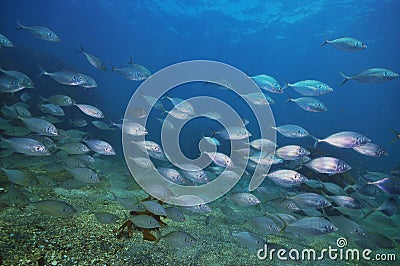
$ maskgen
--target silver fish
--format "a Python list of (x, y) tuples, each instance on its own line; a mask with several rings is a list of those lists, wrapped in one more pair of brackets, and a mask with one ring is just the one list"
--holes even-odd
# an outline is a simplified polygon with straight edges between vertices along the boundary
[(262, 202), (257, 198), (257, 197), (250, 193), (244, 192), (239, 192), (237, 193), (232, 193), (232, 194), (229, 198), (237, 204), (241, 206), (253, 206), (258, 204)]
[(130, 63), (131, 65), (127, 67), (117, 68), (116, 69), (113, 65), (111, 71), (111, 72), (115, 71), (116, 72), (126, 79), (135, 81), (139, 81), (144, 80), (150, 77), (151, 76), (151, 72), (145, 67), (141, 65), (135, 64), (131, 61)]
[(329, 41), (331, 40), (325, 40), (323, 44), (321, 46), (328, 44), (332, 45), (334, 47), (339, 50), (350, 52), (354, 52), (363, 50), (367, 48), (367, 46), (361, 41), (355, 38), (351, 37), (343, 37), (341, 38), (336, 39)]
[(329, 221), (323, 218), (317, 217), (308, 217), (296, 221), (290, 224), (287, 224), (287, 228), (292, 228), (301, 232), (302, 233), (309, 235), (323, 235), (334, 232), (338, 230), (338, 228)]
[(90, 150), (85, 144), (81, 143), (69, 143), (59, 146), (57, 146), (57, 148), (68, 153), (69, 154), (74, 154), (76, 155), (81, 154), (85, 154), (89, 152)]
[(360, 146), (354, 147), (352, 148), (359, 153), (367, 156), (376, 157), (388, 156), (388, 154), (387, 152), (383, 150), (383, 148), (376, 144), (372, 143), (367, 143)]
[(250, 225), (258, 230), (263, 232), (263, 234), (276, 234), (280, 232), (281, 228), (273, 219), (267, 217), (261, 216), (263, 217), (255, 217), (251, 218), (248, 222)]
[(26, 127), (30, 129), (30, 130), (46, 136), (58, 136), (58, 132), (55, 126), (51, 123), (43, 119), (35, 118), (24, 118), (20, 117), (19, 119), (24, 123)]
[(363, 207), (361, 203), (356, 199), (349, 196), (341, 195), (336, 195), (334, 196), (329, 196), (329, 198), (333, 200), (339, 207), (349, 208), (352, 209), (360, 209)]
[(308, 180), (306, 177), (299, 173), (293, 170), (289, 170), (281, 169), (282, 170), (277, 170), (269, 174), (266, 176), (276, 184), (283, 187), (288, 187), (297, 186), (307, 181)]
[(166, 216), (166, 212), (164, 207), (157, 202), (153, 201), (144, 201), (140, 203), (150, 212), (155, 215)]
[(231, 158), (228, 156), (222, 153), (216, 152), (211, 153), (207, 152), (205, 152), (206, 156), (207, 154), (211, 160), (217, 165), (224, 167), (233, 167), (233, 163)]
[(23, 84), (24, 88), (34, 88), (33, 82), (27, 75), (23, 73), (18, 71), (8, 70), (4, 70), (4, 69), (0, 67), (0, 71), (9, 76), (22, 81), (22, 86)]
[(94, 214), (98, 222), (102, 224), (110, 224), (114, 223), (119, 220), (119, 217), (111, 213), (105, 212), (96, 212), (92, 213)]
[(345, 172), (351, 169), (351, 168), (348, 164), (341, 160), (333, 157), (320, 157), (310, 161), (305, 164), (304, 165), (313, 170), (319, 173), (326, 173), (330, 175), (341, 173)]
[(146, 215), (135, 215), (135, 216), (129, 219), (134, 225), (140, 228), (150, 229), (159, 228), (160, 226), (159, 222), (154, 218), (152, 216)]
[(1, 34), (0, 35), (0, 48), (3, 47), (14, 47), (13, 43), (5, 36)]
[(274, 104), (275, 102), (270, 96), (265, 93), (259, 92), (254, 92), (256, 93), (252, 93), (241, 95), (239, 95), (243, 98), (244, 98), (252, 104), (257, 105), (265, 105)]
[(67, 169), (67, 170), (75, 179), (85, 183), (97, 183), (101, 182), (100, 178), (98, 176), (95, 172), (88, 168), (81, 167), (79, 168)]
[(153, 164), (151, 160), (147, 158), (143, 157), (139, 157), (135, 158), (131, 157), (127, 157), (130, 159), (135, 162), (135, 164), (139, 166), (140, 167), (147, 169), (151, 169), (153, 168)]
[(263, 151), (273, 151), (276, 147), (277, 146), (276, 143), (269, 139), (258, 139), (254, 140), (249, 143), (253, 148)]
[(181, 172), (184, 176), (186, 178), (187, 178), (196, 183), (207, 183), (210, 181), (207, 175), (203, 169), (195, 165), (187, 164), (183, 164), (179, 166), (182, 169)]
[(349, 80), (355, 80), (366, 83), (380, 83), (389, 81), (399, 77), (399, 74), (391, 70), (383, 68), (370, 68), (372, 69), (367, 69), (353, 76), (348, 76), (341, 72), (340, 73), (341, 75), (344, 79), (340, 85), (342, 86), (344, 84)]
[(80, 86), (86, 88), (93, 88), (97, 87), (97, 84), (95, 80), (91, 77), (85, 74), (79, 73), (79, 74), (81, 77), (83, 81), (82, 83), (78, 84)]
[(232, 233), (232, 234), (237, 240), (248, 248), (253, 250), (257, 250), (263, 248), (265, 248), (264, 247), (266, 243), (264, 239), (256, 234), (245, 231), (241, 232), (235, 233)]
[(286, 137), (293, 138), (301, 138), (309, 136), (309, 132), (303, 128), (299, 126), (295, 125), (289, 125), (284, 125), (276, 127), (271, 127), (281, 134)]
[(372, 140), (362, 134), (357, 132), (348, 131), (344, 131), (342, 132), (336, 133), (329, 136), (323, 139), (318, 139), (314, 137), (316, 141), (314, 145), (315, 148), (317, 144), (321, 142), (325, 142), (337, 147), (344, 148), (351, 148), (360, 146), (370, 142)]
[(95, 140), (91, 139), (93, 140), (83, 140), (83, 141), (91, 150), (100, 154), (107, 155), (116, 155), (116, 154), (112, 146), (107, 142), (100, 140)]
[(23, 80), (18, 79), (5, 75), (4, 75), (0, 77), (0, 92), (7, 93), (14, 93), (22, 90), (25, 88)]
[(331, 204), (325, 197), (315, 193), (301, 193), (296, 195), (287, 197), (291, 200), (294, 201), (297, 206), (301, 208), (315, 208), (313, 209), (324, 208), (332, 205)]
[(298, 98), (294, 99), (289, 97), (290, 98), (286, 101), (289, 102), (294, 102), (301, 108), (306, 111), (313, 112), (323, 112), (327, 111), (327, 109), (323, 102), (311, 97), (306, 97)]
[(285, 84), (286, 87), (290, 87), (297, 91), (299, 93), (305, 96), (317, 96), (325, 94), (333, 91), (332, 87), (322, 82), (315, 80), (304, 80), (292, 84), (288, 83)]
[(277, 93), (279, 94), (283, 93), (283, 89), (282, 87), (276, 79), (272, 77), (267, 75), (261, 74), (262, 75), (257, 75), (250, 78), (259, 86), (259, 88), (273, 93)]
[(169, 246), (173, 248), (185, 248), (190, 247), (196, 244), (198, 242), (197, 241), (194, 237), (187, 233), (179, 231), (174, 231), (162, 236), (162, 238), (166, 243)]
[(276, 150), (276, 155), (284, 160), (296, 160), (301, 158), (310, 154), (310, 152), (304, 148), (300, 146), (296, 145), (287, 145)]
[(18, 29), (25, 29), (29, 31), (32, 35), (39, 39), (52, 42), (61, 42), (60, 38), (53, 31), (46, 27), (40, 26), (26, 26), (22, 25), (19, 21), (17, 21)]
[(185, 217), (184, 215), (178, 208), (174, 207), (166, 207), (165, 209), (166, 215), (168, 218), (176, 222), (183, 222), (185, 221)]
[(148, 132), (146, 128), (142, 125), (138, 123), (124, 120), (123, 124), (119, 124), (113, 123), (113, 125), (121, 129), (126, 134), (134, 136), (143, 136), (148, 134)]
[(85, 51), (82, 45), (82, 43), (80, 48), (81, 48), (80, 52), (84, 55), (90, 64), (96, 68), (102, 71), (106, 71), (106, 68), (104, 64), (97, 56), (90, 54), (86, 52)]
[(82, 74), (70, 71), (59, 71), (51, 73), (45, 70), (39, 65), (40, 72), (39, 76), (45, 75), (50, 77), (57, 82), (64, 85), (76, 86), (85, 83), (87, 80), (84, 79), (84, 75), (83, 77)]
[(96, 128), (104, 130), (114, 130), (117, 128), (111, 127), (113, 124), (109, 124), (99, 120), (98, 120), (90, 122), (96, 127)]
[(43, 201), (33, 202), (31, 203), (35, 208), (44, 214), (57, 217), (70, 217), (77, 213), (77, 212), (74, 207), (66, 202), (57, 200), (41, 200)]
[(89, 116), (96, 118), (104, 118), (104, 116), (103, 112), (99, 109), (93, 106), (85, 104), (73, 104), (76, 106), (84, 113)]
[(159, 167), (157, 169), (160, 174), (167, 179), (177, 184), (186, 184), (188, 183), (186, 179), (183, 177), (181, 175), (177, 170), (171, 168), (167, 168)]
[(215, 132), (223, 138), (227, 140), (238, 140), (247, 138), (253, 135), (244, 127), (238, 126), (232, 126), (228, 127), (223, 129), (223, 130)]
[(2, 171), (4, 171), (10, 181), (15, 184), (22, 186), (35, 186), (39, 184), (38, 180), (37, 179), (34, 175), (28, 172), (20, 171), (21, 170), (7, 169), (1, 168)]
[(194, 108), (189, 102), (189, 101), (178, 98), (172, 98), (167, 95), (164, 97), (169, 100), (173, 104), (175, 108), (181, 112), (186, 113), (190, 115), (195, 115)]
[(60, 106), (49, 103), (50, 104), (40, 104), (39, 107), (42, 112), (50, 114), (56, 116), (64, 116), (65, 114), (63, 110)]
[(62, 106), (70, 106), (74, 105), (75, 101), (75, 100), (70, 97), (66, 95), (54, 94), (56, 95), (52, 95), (49, 97), (48, 98), (40, 97), (42, 100), (47, 101), (55, 105)]

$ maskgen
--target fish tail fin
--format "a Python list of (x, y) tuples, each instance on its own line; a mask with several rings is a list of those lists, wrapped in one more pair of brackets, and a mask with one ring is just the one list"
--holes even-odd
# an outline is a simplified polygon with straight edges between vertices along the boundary
[(211, 137), (210, 135), (211, 138), (215, 136), (216, 135), (216, 131), (212, 128), (210, 126), (210, 128), (212, 132)]
[(133, 61), (132, 57), (130, 55), (130, 62), (129, 60), (128, 64), (133, 65), (134, 64)]
[(293, 101), (293, 99), (289, 94), (285, 92), (285, 94), (287, 97), (288, 99), (284, 102), (287, 103)]
[(82, 43), (80, 43), (80, 50), (76, 51), (79, 53), (84, 54), (85, 53)]
[(340, 86), (344, 85), (347, 81), (351, 79), (351, 77), (347, 76), (342, 72), (339, 72), (340, 74), (344, 79), (341, 83)]
[(43, 69), (39, 64), (38, 67), (40, 71), (41, 72), (37, 75), (37, 79), (38, 78), (44, 75), (48, 75), (49, 73)]
[(16, 21), (18, 28), (17, 26), (17, 30), (23, 29), (27, 28), (21, 24), (17, 19)]
[(397, 131), (393, 129), (390, 130), (397, 136), (390, 142), (392, 144), (399, 140), (400, 138), (400, 133)]
[(316, 137), (312, 135), (310, 135), (313, 139), (315, 142), (313, 146), (314, 149), (316, 149), (318, 143), (321, 142), (321, 139), (319, 139)]
[(279, 215), (274, 216), (277, 218), (278, 218), (279, 221), (283, 223), (283, 225), (279, 232), (281, 234), (285, 231), (288, 225), (286, 221), (282, 219)]
[(111, 74), (115, 69), (115, 68), (111, 63)]
[(285, 90), (288, 86), (289, 88), (289, 82), (285, 80), (284, 82), (284, 86), (283, 86), (282, 90)]
[(321, 45), (321, 47), (324, 46), (330, 42), (327, 40), (325, 40)]

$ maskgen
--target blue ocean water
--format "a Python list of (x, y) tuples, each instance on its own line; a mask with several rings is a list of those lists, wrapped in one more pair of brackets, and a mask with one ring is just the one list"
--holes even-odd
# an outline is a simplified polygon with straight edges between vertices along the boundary
[[(388, 152), (389, 156), (374, 158), (361, 155), (350, 149), (338, 149), (325, 144), (319, 144), (320, 153), (334, 155), (352, 166), (351, 173), (355, 175), (362, 170), (389, 172), (400, 165), (400, 141), (391, 144), (391, 140), (396, 137), (390, 129), (400, 131), (400, 78), (384, 83), (363, 83), (351, 80), (341, 86), (342, 78), (339, 71), (351, 76), (367, 68), (380, 67), (400, 72), (399, 0), (367, 1), (342, 0), (338, 1), (319, 0), (289, 1), (242, 1), (238, 0), (210, 1), (124, 1), (120, 0), (110, 1), (27, 1), (6, 1), (1, 4), (0, 31), (14, 43), (15, 48), (0, 48), (1, 66), (7, 69), (18, 69), (33, 78), (36, 88), (34, 92), (44, 96), (60, 93), (70, 95), (79, 102), (92, 104), (100, 108), (108, 119), (117, 122), (122, 118), (129, 99), (142, 82), (126, 80), (111, 70), (111, 66), (126, 66), (131, 56), (135, 63), (143, 65), (153, 73), (173, 64), (189, 60), (214, 60), (234, 66), (250, 76), (265, 74), (275, 77), (281, 84), (308, 79), (320, 80), (330, 85), (335, 91), (318, 97), (327, 107), (328, 111), (320, 113), (305, 112), (293, 103), (286, 103), (287, 95), (268, 93), (277, 102), (271, 106), (276, 125), (291, 124), (301, 125), (312, 134), (320, 138), (342, 131), (354, 131), (363, 133)], [(36, 77), (40, 72), (37, 65), (43, 66), (46, 70), (69, 69), (85, 73), (96, 80), (98, 87), (93, 89), (60, 86), (48, 77)], [(190, 145), (204, 135), (212, 135), (212, 129), (220, 129), (217, 123), (208, 124), (204, 121), (186, 129), (182, 138), (182, 146), (188, 157), (196, 157), (198, 151)], [(353, 36), (363, 41), (368, 46), (367, 50), (352, 53), (341, 51), (329, 45), (321, 47), (322, 42), (344, 36)], [(26, 25), (43, 25), (55, 31), (61, 37), (62, 43), (47, 42), (35, 38), (23, 30), (17, 30), (17, 20)], [(81, 43), (86, 51), (100, 57), (106, 65), (108, 72), (101, 72), (92, 67), (79, 52)], [(121, 137), (119, 131), (101, 133), (102, 139), (112, 143), (118, 155), (122, 157)], [(296, 143), (305, 147), (312, 147), (314, 142), (309, 138), (294, 141), (277, 135), (278, 146)], [(225, 96), (227, 92), (211, 86), (209, 95), (235, 101), (235, 95)], [(174, 97), (186, 98), (191, 96), (190, 90), (183, 89), (172, 92)], [(250, 121), (249, 128), (253, 127), (250, 112), (245, 107), (240, 111), (244, 118)], [(292, 98), (302, 96), (290, 88), (286, 91)], [(149, 125), (149, 132), (158, 126)], [(150, 133), (156, 140), (158, 133)], [(79, 111), (71, 110), (78, 117)]]

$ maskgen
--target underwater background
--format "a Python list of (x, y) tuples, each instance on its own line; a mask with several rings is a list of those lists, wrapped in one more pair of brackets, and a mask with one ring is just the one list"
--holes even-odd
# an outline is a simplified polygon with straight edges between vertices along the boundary
[[(243, 265), (312, 263), (299, 261), (261, 260), (257, 259), (257, 249), (263, 247), (254, 236), (242, 236), (237, 232), (250, 232), (281, 248), (314, 248), (318, 250), (336, 245), (338, 237), (345, 237), (352, 248), (370, 248), (374, 253), (399, 254), (399, 219), (398, 214), (399, 190), (387, 188), (399, 186), (400, 144), (396, 131), (400, 131), (399, 78), (383, 83), (359, 82), (351, 79), (341, 86), (343, 79), (340, 72), (350, 76), (369, 68), (383, 68), (400, 72), (399, 0), (357, 1), (349, 0), (327, 1), (105, 1), (2, 1), (0, 12), (0, 33), (12, 41), (14, 47), (0, 47), (0, 67), (6, 70), (18, 70), (33, 79), (34, 87), (11, 93), (0, 93), (2, 108), (24, 102), (34, 118), (46, 115), (39, 107), (43, 103), (39, 96), (47, 98), (55, 94), (68, 95), (78, 103), (85, 103), (99, 108), (104, 114), (102, 121), (110, 126), (105, 130), (91, 124), (96, 118), (85, 116), (76, 106), (63, 107), (65, 116), (57, 116), (56, 128), (64, 130), (81, 130), (86, 135), (83, 139), (98, 139), (110, 143), (117, 155), (111, 156), (90, 153), (96, 161), (83, 165), (103, 179), (100, 183), (71, 187), (63, 183), (71, 178), (71, 166), (53, 170), (54, 163), (65, 161), (66, 155), (53, 156), (65, 142), (55, 137), (50, 156), (27, 156), (20, 153), (8, 153), (10, 147), (1, 146), (1, 170), (12, 169), (28, 172), (36, 176), (48, 175), (47, 183), (14, 182), (5, 170), (0, 172), (0, 265), (142, 265)], [(121, 202), (129, 198), (137, 204), (149, 195), (136, 183), (126, 165), (121, 138), (121, 130), (111, 123), (121, 124), (129, 99), (144, 80), (128, 80), (111, 69), (129, 66), (130, 57), (153, 74), (167, 66), (189, 60), (212, 60), (232, 65), (252, 77), (261, 74), (272, 76), (282, 85), (308, 79), (323, 81), (334, 89), (331, 93), (316, 97), (328, 107), (326, 112), (307, 112), (292, 102), (286, 102), (288, 97), (299, 98), (303, 96), (291, 88), (285, 88), (283, 93), (267, 93), (275, 101), (270, 106), (277, 126), (288, 124), (298, 125), (319, 139), (341, 131), (361, 132), (389, 154), (381, 157), (368, 157), (351, 149), (342, 149), (321, 142), (315, 149), (313, 137), (293, 139), (277, 134), (276, 142), (279, 147), (292, 144), (300, 145), (311, 151), (310, 157), (331, 156), (341, 159), (351, 166), (351, 171), (330, 176), (316, 173), (297, 165), (292, 169), (302, 173), (310, 179), (334, 183), (345, 189), (344, 195), (358, 199), (364, 206), (353, 212), (327, 208), (317, 216), (328, 220), (333, 216), (345, 217), (363, 228), (368, 236), (357, 237), (352, 230), (332, 221), (339, 231), (328, 234), (284, 234), (291, 223), (286, 220), (274, 234), (264, 232), (249, 222), (252, 218), (286, 212), (299, 219), (318, 214), (288, 209), (278, 204), (298, 193), (316, 193), (327, 198), (337, 195), (328, 189), (310, 186), (280, 187), (266, 180), (262, 185), (268, 192), (257, 190), (253, 193), (262, 202), (254, 206), (238, 204), (228, 195), (208, 204), (211, 210), (203, 212), (177, 208), (185, 215), (185, 221), (179, 221), (150, 212), (166, 223), (153, 233), (158, 241), (142, 240), (146, 230), (137, 225), (129, 235), (119, 227), (132, 216), (131, 209)], [(180, 137), (183, 151), (190, 159), (198, 156), (197, 141), (223, 128), (214, 121), (202, 121), (186, 128)], [(50, 76), (42, 75), (38, 65), (50, 73), (63, 70), (85, 73), (97, 82), (95, 89), (59, 84)], [(200, 89), (200, 93), (235, 103), (237, 96), (215, 86), (194, 84), (171, 92), (172, 97), (191, 98), (194, 89)], [(49, 199), (70, 203), (76, 211), (73, 217), (52, 215), (35, 207), (35, 203)], [(361, 40), (368, 46), (364, 51), (348, 52), (339, 50), (330, 45), (321, 46), (325, 41), (349, 36)], [(48, 27), (60, 37), (61, 43), (37, 39), (24, 29), (17, 30), (17, 20), (25, 26), (38, 25)], [(158, 110), (153, 119), (147, 120), (148, 139), (159, 142), (159, 120), (163, 114)], [(101, 59), (107, 70), (100, 71), (87, 62), (81, 52), (81, 48)], [(170, 232), (184, 232), (195, 238), (196, 244), (181, 247), (182, 238), (168, 238)], [(0, 122), (15, 127), (25, 127), (18, 117), (11, 117), (2, 112)], [(239, 112), (243, 119), (249, 120), (249, 132), (257, 122), (244, 106)], [(364, 194), (354, 188), (361, 183), (376, 188), (375, 194)], [(233, 193), (249, 193), (245, 178), (233, 189)], [(4, 133), (11, 128), (1, 126), (1, 138), (22, 137), (22, 133)], [(390, 177), (393, 182), (380, 188), (370, 183)], [(69, 121), (84, 117), (89, 124), (79, 128)], [(93, 212), (105, 212), (118, 216), (116, 221), (109, 217), (96, 218)], [(366, 265), (364, 260), (343, 260), (339, 263)], [(324, 264), (337, 265), (340, 261), (325, 259)], [(20, 96), (27, 91), (31, 100), (24, 101)], [(376, 179), (367, 179), (363, 175), (375, 175)], [(273, 165), (272, 170), (286, 168)], [(275, 217), (275, 225), (283, 222)], [(24, 137), (38, 134), (27, 132)]]

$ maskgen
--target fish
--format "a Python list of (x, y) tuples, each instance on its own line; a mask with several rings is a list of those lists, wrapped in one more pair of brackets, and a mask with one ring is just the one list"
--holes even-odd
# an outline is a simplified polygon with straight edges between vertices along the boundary
[(95, 121), (90, 122), (97, 128), (103, 130), (114, 130), (117, 128), (112, 127), (111, 128), (112, 124), (109, 124), (99, 120), (97, 120)]
[(77, 85), (80, 86), (84, 88), (93, 88), (97, 87), (97, 83), (96, 82), (93, 78), (85, 74), (81, 73), (78, 74), (82, 77), (83, 82)]
[(269, 218), (269, 217), (262, 216), (260, 217), (254, 217), (250, 219), (247, 223), (251, 225), (253, 227), (262, 232), (264, 233), (262, 234), (277, 234), (279, 233), (281, 229), (280, 225), (277, 224), (274, 219)]
[(159, 222), (154, 218), (153, 217), (148, 215), (144, 215), (140, 214), (141, 215), (136, 215), (130, 218), (129, 220), (136, 226), (140, 228), (149, 229), (159, 228), (160, 226)]
[(140, 203), (150, 212), (155, 215), (166, 216), (166, 212), (164, 207), (162, 205), (155, 201), (144, 201)]
[(174, 221), (175, 222), (184, 222), (186, 220), (184, 215), (178, 208), (174, 207), (165, 207), (166, 217)]
[(186, 184), (188, 183), (186, 179), (176, 170), (172, 168), (168, 168), (161, 167), (157, 168), (157, 170), (160, 174), (168, 180), (172, 181), (173, 183), (180, 184)]
[(253, 135), (244, 127), (238, 126), (230, 126), (228, 127), (227, 127), (222, 130), (215, 132), (215, 133), (219, 135), (223, 138), (227, 140), (238, 140), (247, 138)]
[(316, 142), (315, 141), (314, 147), (316, 147), (318, 143), (323, 142), (325, 142), (336, 147), (343, 148), (351, 148), (361, 146), (372, 141), (371, 139), (360, 133), (351, 131), (344, 131), (342, 132), (336, 133), (329, 136), (323, 139), (319, 139), (315, 137), (313, 137)]
[(331, 175), (332, 175), (345, 172), (351, 169), (351, 168), (348, 164), (341, 160), (333, 157), (320, 157), (318, 158), (312, 159), (312, 160), (304, 164), (307, 167), (319, 173), (325, 173)]
[(345, 195), (346, 193), (345, 189), (344, 189), (340, 186), (334, 183), (328, 182), (323, 182), (321, 183), (325, 189), (326, 190), (331, 193), (335, 195)]
[(353, 147), (353, 151), (354, 150), (363, 155), (364, 155), (372, 157), (379, 157), (388, 156), (388, 154), (383, 148), (378, 145), (374, 143), (367, 143), (360, 146)]
[(4, 69), (0, 67), (0, 71), (6, 75), (8, 76), (19, 80), (22, 81), (22, 86), (25, 88), (34, 88), (34, 85), (32, 80), (25, 74), (21, 72), (13, 70), (4, 70)]
[(355, 38), (351, 37), (342, 37), (337, 39), (331, 40), (325, 40), (323, 44), (320, 46), (326, 46), (324, 45), (329, 44), (336, 48), (336, 49), (349, 52), (353, 52), (365, 50), (367, 47), (363, 42)]
[(56, 33), (49, 29), (49, 28), (42, 26), (26, 26), (22, 25), (19, 21), (16, 21), (18, 26), (18, 29), (23, 29), (27, 30), (35, 37), (42, 40), (53, 42), (61, 42), (61, 40)]
[(72, 143), (68, 143), (61, 145), (57, 145), (56, 147), (61, 150), (66, 152), (69, 154), (74, 154), (76, 155), (81, 154), (85, 154), (89, 152), (90, 150), (85, 144), (81, 143), (77, 143), (71, 142)]
[(19, 117), (20, 120), (24, 123), (26, 127), (30, 129), (31, 131), (36, 132), (42, 135), (49, 136), (58, 136), (58, 132), (56, 127), (51, 123), (43, 119), (35, 118), (27, 118)]
[(305, 183), (308, 179), (303, 175), (293, 170), (280, 169), (270, 173), (265, 177), (267, 177), (276, 184), (282, 187), (287, 187), (298, 186), (302, 183)]
[(250, 77), (257, 85), (260, 89), (268, 91), (274, 93), (281, 94), (283, 93), (283, 89), (282, 87), (276, 79), (270, 76), (263, 74), (259, 75), (258, 75)]
[(202, 139), (206, 140), (209, 144), (217, 146), (220, 146), (221, 144), (218, 139), (214, 138), (215, 137), (210, 137), (204, 136)]
[(324, 104), (324, 103), (317, 99), (316, 98), (308, 97), (297, 98), (295, 99), (288, 96), (288, 100), (285, 102), (292, 102), (296, 103), (299, 107), (306, 111), (313, 112), (323, 112), (327, 111), (327, 107)]
[(323, 208), (331, 206), (331, 204), (325, 197), (320, 195), (316, 193), (302, 193), (287, 197), (291, 200), (300, 208), (306, 209), (309, 208), (315, 208), (313, 209)]
[(85, 119), (81, 118), (76, 118), (78, 119), (71, 120), (71, 119), (69, 120), (71, 124), (72, 124), (77, 127), (84, 127), (88, 125), (88, 123)]
[(31, 201), (31, 205), (35, 207), (36, 209), (42, 213), (50, 216), (61, 217), (70, 217), (74, 216), (77, 212), (74, 207), (70, 204), (66, 202), (58, 200), (40, 200), (42, 201), (32, 202)]
[(216, 152), (211, 153), (209, 152), (204, 152), (215, 164), (224, 167), (234, 167), (232, 160), (230, 157), (222, 153)]
[(284, 125), (276, 127), (272, 127), (272, 128), (284, 136), (290, 138), (303, 138), (309, 136), (310, 136), (309, 132), (303, 128), (297, 125), (287, 124), (289, 125)]
[(93, 213), (97, 221), (102, 224), (110, 224), (114, 223), (119, 220), (119, 217), (111, 213), (107, 212), (95, 212)]
[(14, 78), (6, 75), (4, 75), (0, 77), (0, 92), (7, 93), (13, 93), (18, 92), (26, 88), (25, 87), (24, 84), (23, 86), (24, 81), (19, 79)]
[(144, 141), (134, 141), (130, 142), (138, 146), (141, 151), (145, 152), (149, 152), (151, 151), (160, 153), (163, 152), (163, 151), (160, 145), (153, 141), (146, 140)]
[(189, 164), (182, 164), (178, 166), (181, 168), (181, 172), (185, 178), (186, 178), (196, 183), (207, 183), (210, 181), (207, 175), (203, 169), (195, 165)]
[(55, 105), (62, 106), (62, 107), (71, 106), (75, 104), (75, 100), (67, 95), (55, 94), (56, 95), (52, 95), (47, 98), (45, 98), (41, 96), (40, 97), (41, 100), (49, 102)]
[(1, 168), (1, 169), (6, 175), (11, 182), (18, 185), (27, 187), (31, 186), (35, 186), (39, 184), (39, 183), (36, 177), (32, 174), (28, 172), (18, 170)]
[(63, 110), (60, 106), (49, 103), (50, 104), (39, 104), (39, 107), (42, 112), (52, 115), (57, 116), (65, 116), (65, 114)]
[(207, 112), (200, 115), (206, 117), (210, 119), (217, 120), (221, 119), (222, 117), (218, 112), (211, 111)]
[(340, 85), (344, 85), (348, 80), (356, 80), (360, 82), (369, 83), (380, 83), (389, 81), (395, 79), (399, 77), (399, 74), (391, 70), (383, 68), (371, 68), (363, 71), (353, 76), (348, 76), (341, 72), (340, 73), (341, 75), (344, 79)]
[(142, 125), (139, 123), (138, 123), (125, 120), (124, 119), (123, 124), (112, 123), (112, 124), (120, 129), (126, 134), (134, 136), (144, 136), (148, 134), (148, 132), (146, 128)]
[(338, 227), (338, 233), (341, 234), (343, 233), (348, 237), (352, 239), (363, 239), (366, 237), (366, 233), (363, 227), (361, 226), (357, 223), (350, 219), (346, 218), (342, 216), (329, 216), (328, 218), (334, 225)]
[(107, 155), (116, 155), (116, 154), (112, 146), (108, 142), (101, 140), (89, 139), (91, 140), (83, 140), (83, 141), (91, 150), (100, 154)]
[(145, 67), (141, 65), (135, 64), (134, 64), (131, 59), (130, 63), (131, 65), (127, 67), (116, 68), (112, 65), (111, 72), (116, 72), (124, 78), (129, 80), (138, 81), (144, 80), (150, 77), (151, 76), (151, 72)]
[(169, 246), (173, 248), (184, 248), (191, 247), (197, 243), (197, 241), (194, 237), (187, 233), (180, 231), (173, 231), (161, 237), (162, 240)]
[(96, 118), (104, 118), (104, 115), (102, 111), (96, 107), (92, 106), (93, 105), (83, 104), (75, 104), (77, 103), (73, 104), (78, 107), (83, 113), (89, 116)]
[(128, 111), (128, 113), (132, 114), (134, 117), (139, 119), (144, 118), (148, 116), (148, 112), (144, 109), (139, 107), (136, 107), (131, 110), (133, 111)]
[(392, 178), (385, 178), (372, 182), (368, 182), (368, 184), (371, 184), (376, 186), (385, 192), (389, 194), (396, 195), (400, 195), (400, 182), (398, 179)]
[(397, 131), (393, 129), (390, 130), (395, 134), (395, 138), (390, 142), (392, 144), (400, 139), (400, 132)]
[(29, 198), (21, 191), (17, 188), (13, 186), (9, 186), (7, 189), (7, 193), (6, 193), (0, 197), (0, 202), (4, 203), (11, 206), (14, 205), (20, 207), (28, 205), (30, 202)]
[(70, 71), (59, 71), (50, 73), (45, 70), (39, 65), (38, 66), (40, 72), (39, 76), (48, 76), (60, 84), (64, 85), (75, 86), (83, 84), (87, 81), (81, 73), (74, 72)]
[(77, 167), (79, 168), (67, 169), (67, 170), (75, 179), (85, 183), (89, 183), (92, 184), (101, 182), (101, 180), (98, 176), (97, 173), (92, 170), (88, 168), (82, 167)]
[(85, 51), (81, 43), (80, 49), (81, 47), (80, 53), (81, 53), (85, 56), (89, 63), (97, 69), (102, 71), (106, 71), (106, 68), (104, 64), (97, 56), (90, 54), (86, 52)]
[(256, 149), (263, 151), (274, 151), (277, 146), (275, 142), (269, 139), (255, 139), (249, 143), (250, 146)]
[(307, 156), (311, 153), (308, 150), (300, 146), (296, 145), (288, 145), (277, 149), (276, 151), (276, 155), (284, 160), (297, 160), (305, 156)]
[(178, 98), (172, 98), (167, 95), (164, 97), (169, 100), (174, 106), (178, 111), (189, 114), (190, 115), (195, 115), (194, 107), (192, 105), (189, 101)]
[(244, 94), (240, 94), (240, 97), (244, 98), (252, 104), (255, 105), (267, 105), (274, 104), (275, 102), (270, 96), (265, 93), (261, 92), (253, 92), (255, 93)]
[(356, 199), (352, 197), (344, 195), (337, 195), (333, 196), (329, 196), (329, 199), (332, 199), (336, 205), (337, 204), (340, 207), (354, 209), (359, 209), (363, 208), (363, 205)]
[(0, 48), (3, 47), (7, 47), (9, 48), (14, 47), (13, 43), (5, 36), (1, 34), (0, 35)]
[(250, 193), (244, 192), (238, 192), (236, 193), (232, 193), (229, 197), (230, 200), (241, 206), (252, 206), (260, 204), (261, 202), (257, 197)]
[(32, 97), (30, 93), (26, 92), (25, 92), (21, 94), (20, 97), (21, 101), (26, 102), (28, 102)]
[(333, 91), (332, 87), (320, 81), (316, 80), (304, 80), (291, 84), (286, 82), (285, 87), (290, 87), (292, 88), (304, 96), (318, 96), (329, 93)]
[(298, 220), (292, 223), (288, 224), (285, 223), (285, 225), (282, 229), (282, 231), (284, 231), (288, 229), (298, 230), (298, 232), (309, 235), (325, 235), (334, 232), (338, 230), (338, 227), (337, 227), (328, 220), (323, 218), (317, 217), (307, 217)]
[(7, 138), (9, 139), (2, 138), (1, 140), (5, 142), (10, 145), (12, 149), (14, 149), (16, 152), (32, 156), (46, 156), (51, 155), (51, 154), (46, 146), (40, 142), (34, 139), (28, 138)]
[(244, 245), (248, 248), (252, 250), (258, 250), (264, 247), (266, 243), (264, 239), (258, 235), (256, 234), (245, 231), (242, 232), (232, 233), (232, 236), (236, 238), (240, 243)]
[(134, 163), (140, 167), (147, 169), (151, 169), (153, 168), (153, 164), (151, 160), (147, 158), (143, 157), (139, 157), (135, 158), (131, 157), (127, 157), (131, 160), (135, 162)]

